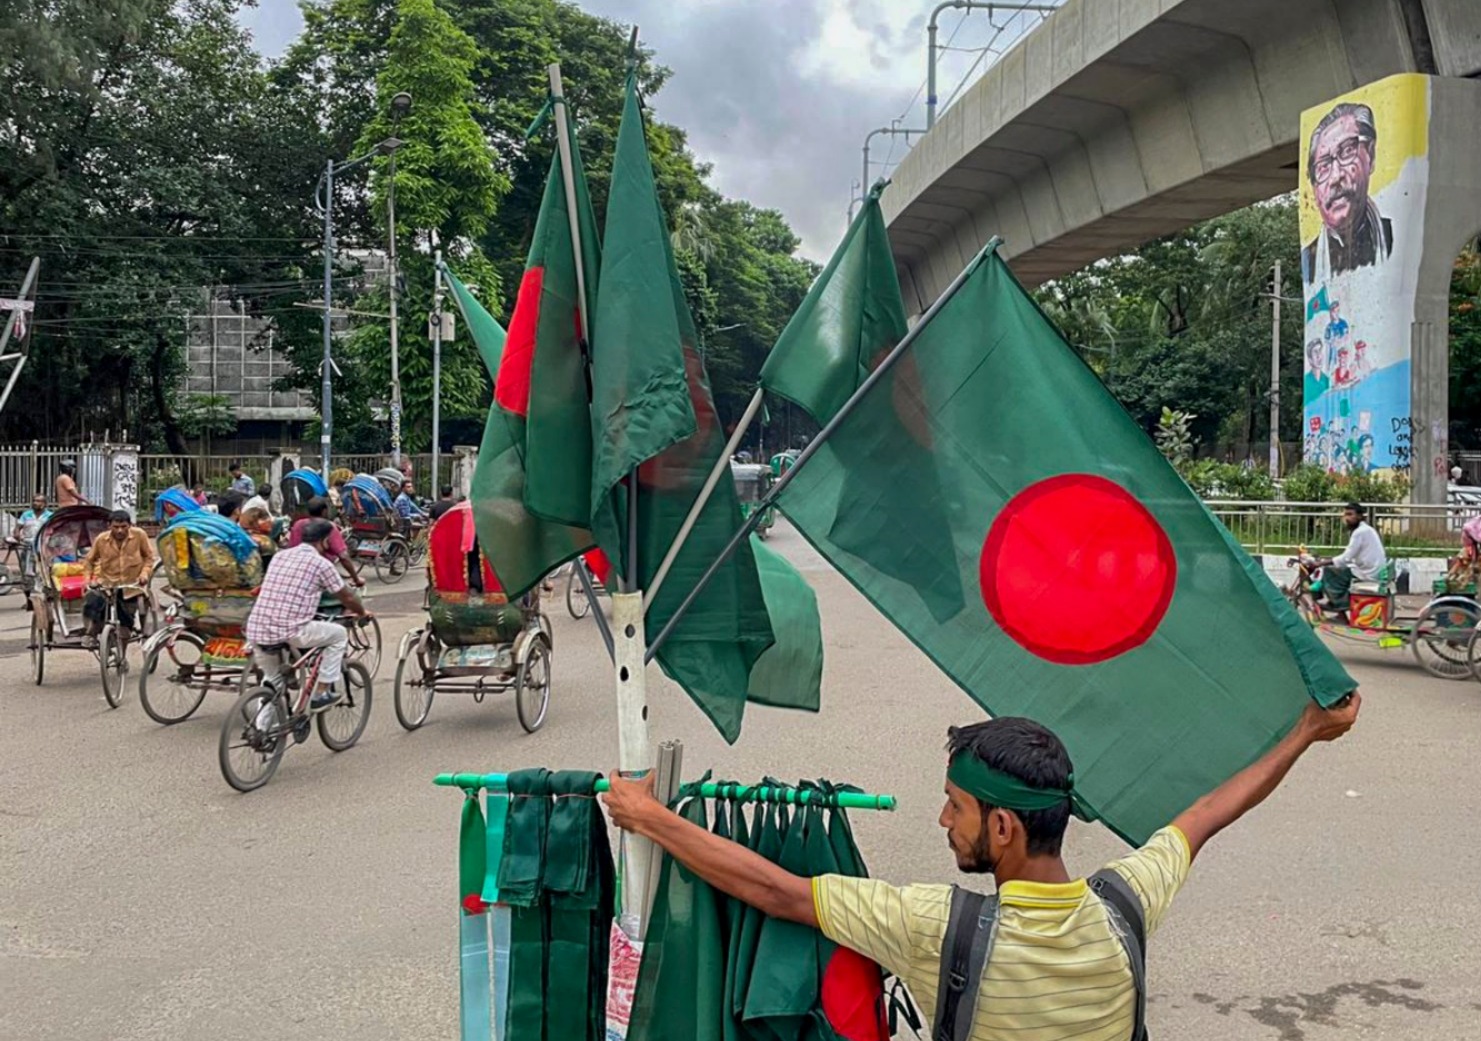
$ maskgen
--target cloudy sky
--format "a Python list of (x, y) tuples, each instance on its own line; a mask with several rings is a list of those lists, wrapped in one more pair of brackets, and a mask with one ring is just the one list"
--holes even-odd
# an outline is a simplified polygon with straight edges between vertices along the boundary
[[(641, 28), (641, 38), (675, 74), (652, 104), (659, 116), (686, 129), (695, 155), (713, 165), (712, 184), (723, 193), (782, 211), (803, 240), (803, 253), (824, 260), (843, 231), (852, 182), (860, 179), (862, 141), (869, 131), (904, 116), (903, 127), (923, 126), (926, 20), (938, 0), (580, 0), (584, 9)], [(941, 19), (941, 41), (959, 49), (943, 53), (938, 90), (944, 102), (962, 82), (972, 82), (995, 56), (1041, 16), (946, 12)], [(259, 0), (259, 7), (242, 15), (265, 55), (278, 56), (300, 30), (297, 0)], [(897, 160), (904, 151), (903, 138), (876, 138), (875, 158)], [(889, 169), (875, 164), (871, 179)]]

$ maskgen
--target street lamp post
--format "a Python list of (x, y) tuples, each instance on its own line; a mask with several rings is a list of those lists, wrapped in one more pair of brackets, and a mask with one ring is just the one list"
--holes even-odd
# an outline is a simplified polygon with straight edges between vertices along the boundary
[(373, 151), (351, 161), (339, 163), (329, 159), (316, 187), (315, 202), (324, 219), (323, 245), (324, 259), (322, 336), (323, 346), (321, 365), (321, 446), (322, 476), (328, 482), (331, 464), (332, 424), (332, 270), (334, 250), (333, 202), (334, 180), (336, 176), (368, 162), (379, 155), (392, 155), (402, 142), (393, 137), (380, 142)]
[[(388, 192), (388, 245), (390, 284), (390, 353), (391, 373), (390, 438), (393, 465), (399, 467), (401, 463), (401, 433), (402, 401), (399, 374), (399, 325), (397, 316), (399, 285), (396, 245), (395, 206), (395, 150), (390, 153), (390, 182)], [(400, 120), (411, 108), (412, 98), (409, 92), (396, 93), (391, 102), (393, 126), (398, 128)]]

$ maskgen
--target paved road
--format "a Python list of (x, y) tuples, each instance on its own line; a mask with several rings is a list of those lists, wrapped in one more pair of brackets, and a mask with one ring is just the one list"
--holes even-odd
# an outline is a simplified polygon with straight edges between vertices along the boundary
[[(168, 730), (151, 723), (133, 698), (118, 711), (106, 709), (90, 656), (55, 654), (42, 689), (26, 682), (24, 612), (0, 599), (0, 1039), (23, 1041), (454, 1039), (457, 1028), (455, 910), (458, 795), (429, 783), (435, 772), (532, 766), (608, 768), (616, 761), (608, 672), (592, 621), (574, 622), (555, 605), (557, 689), (546, 728), (525, 737), (507, 699), (438, 701), (426, 728), (410, 735), (399, 730), (390, 705), (392, 661), (382, 666), (370, 728), (356, 749), (334, 756), (315, 740), (290, 750), (271, 785), (247, 797), (228, 790), (217, 770), (214, 745), (227, 698), (214, 694), (194, 720)], [(1342, 649), (1367, 697), (1362, 725), (1345, 743), (1317, 750), (1258, 814), (1207, 849), (1152, 949), (1151, 1025), (1158, 1037), (1312, 1041), (1360, 1036), (1396, 1041), (1481, 1038), (1481, 902), (1474, 898), (1481, 829), (1481, 686), (1431, 680), (1406, 655)], [(856, 831), (875, 874), (898, 881), (951, 879), (952, 862), (937, 825), (945, 727), (975, 717), (974, 707), (792, 533), (780, 528), (774, 544), (797, 559), (820, 594), (828, 647), (824, 711), (816, 717), (752, 708), (739, 745), (725, 747), (678, 690), (653, 673), (653, 734), (684, 739), (689, 774), (708, 766), (730, 776), (830, 776), (899, 795), (900, 813), (856, 815)], [(418, 618), (419, 591), (375, 591), (389, 646)], [(1072, 868), (1088, 872), (1119, 849), (1107, 833), (1077, 825), (1070, 839)]]

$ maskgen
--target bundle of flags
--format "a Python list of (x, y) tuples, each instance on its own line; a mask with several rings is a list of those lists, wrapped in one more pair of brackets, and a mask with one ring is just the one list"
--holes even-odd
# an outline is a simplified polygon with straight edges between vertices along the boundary
[[(596, 545), (639, 590), (647, 589), (724, 448), (725, 439), (702, 362), (696, 330), (682, 292), (652, 171), (635, 76), (629, 76), (601, 247), (574, 133), (554, 156), (508, 335), (463, 283), (449, 272), (449, 284), (494, 381), (494, 394), (471, 487), (478, 537), (511, 600), (530, 588), (550, 571)], [(734, 554), (687, 612), (656, 656), (665, 673), (681, 685), (729, 742), (738, 738), (746, 701), (818, 711), (823, 647), (814, 596), (794, 567), (756, 542)], [(649, 633), (660, 630), (742, 521), (733, 481), (722, 480), (704, 507), (645, 616)], [(636, 554), (631, 554), (627, 535), (629, 500), (636, 496)], [(562, 152), (571, 156), (569, 194)], [(570, 228), (579, 231), (580, 264)]]
[[(1357, 685), (1042, 314), (993, 248), (984, 251), (913, 331), (908, 326), (876, 189), (774, 348), (760, 376), (763, 389), (794, 402), (828, 430), (789, 474), (778, 503), (799, 532), (989, 714), (1028, 716), (1052, 728), (1069, 746), (1080, 800), (1120, 835), (1136, 843), (1275, 744), (1311, 699), (1331, 705)], [(630, 76), (600, 252), (574, 140), (568, 142), (585, 281), (579, 279), (558, 152), (508, 336), (456, 279), (453, 287), (496, 382), (473, 490), (479, 537), (512, 596), (594, 544), (640, 589), (647, 587), (724, 445), (653, 179), (635, 83)], [(678, 622), (656, 658), (732, 742), (747, 700), (817, 710), (822, 653), (815, 601), (797, 572), (758, 544), (742, 542)], [(733, 486), (720, 482), (647, 614), (648, 633), (658, 633), (742, 524)], [(626, 539), (630, 497), (636, 496), (636, 558)]]

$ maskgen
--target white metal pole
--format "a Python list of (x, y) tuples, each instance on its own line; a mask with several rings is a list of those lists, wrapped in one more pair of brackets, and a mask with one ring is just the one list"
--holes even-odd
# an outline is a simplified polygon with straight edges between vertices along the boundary
[[(612, 625), (619, 746), (618, 769), (624, 776), (642, 777), (654, 764), (647, 719), (645, 664), (646, 639), (643, 624), (643, 595), (625, 580), (612, 598)], [(559, 65), (551, 64), (548, 69), (568, 220), (577, 281), (577, 304), (584, 336), (590, 341), (592, 333), (587, 307), (578, 202), (575, 189), (573, 157)], [(654, 854), (651, 841), (627, 833), (623, 834), (623, 905), (620, 923), (631, 939), (642, 939), (647, 918), (648, 879)], [(636, 575), (636, 559), (630, 545), (630, 574)], [(637, 481), (629, 482), (629, 498), (635, 497)]]
[[(39, 269), (40, 257), (33, 258), (16, 299), (16, 307), (11, 313), (0, 336), (0, 355), (3, 355), (11, 339), (16, 325), (23, 320), (23, 308), (34, 284)], [(19, 377), (27, 357), (27, 352), (22, 351), (7, 381), (4, 391), (0, 395), (0, 411), (2, 411)]]
[(1274, 265), (1272, 304), (1272, 337), (1271, 362), (1269, 471), (1271, 479), (1278, 479), (1280, 475), (1280, 452), (1279, 431), (1280, 409), (1280, 316), (1282, 285), (1281, 263), (1278, 259)]
[[(401, 424), (402, 403), (399, 371), (398, 272), (395, 213), (395, 152), (391, 151), (389, 158), (388, 221), (388, 237), (390, 342), (391, 392), (390, 417), (390, 431), (391, 453), (393, 465), (400, 467), (402, 433)], [(436, 492), (434, 475), (434, 498)]]
[(759, 386), (740, 420), (691, 508), (645, 594), (645, 610), (652, 604), (674, 561), (687, 540), (698, 517), (712, 495), (722, 475), (729, 471), (730, 461), (762, 404), (764, 392)]

